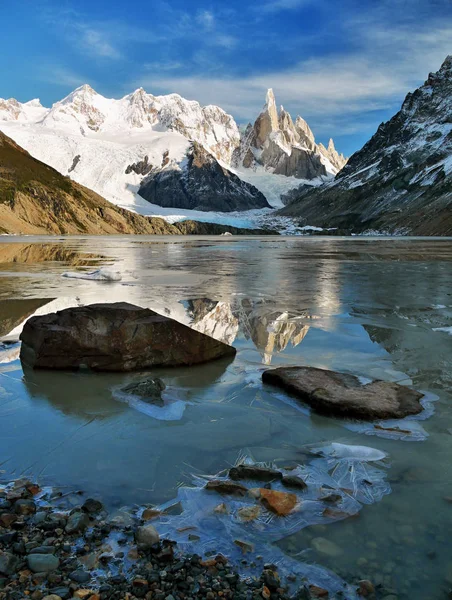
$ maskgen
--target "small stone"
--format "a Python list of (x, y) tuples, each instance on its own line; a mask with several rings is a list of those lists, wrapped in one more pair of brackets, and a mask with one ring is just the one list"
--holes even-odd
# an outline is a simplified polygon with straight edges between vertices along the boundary
[(0, 552), (0, 573), (8, 576), (14, 573), (18, 563), (18, 559), (12, 554), (8, 552)]
[(102, 503), (100, 501), (90, 498), (88, 498), (84, 503), (82, 506), (82, 510), (87, 513), (91, 514), (95, 514), (101, 511), (102, 511), (103, 507)]
[(364, 597), (368, 597), (372, 596), (375, 592), (375, 588), (373, 584), (368, 580), (362, 580), (358, 582), (359, 587), (357, 591), (360, 596)]
[(91, 576), (88, 572), (83, 569), (78, 569), (69, 574), (69, 578), (77, 583), (81, 584), (86, 583), (91, 580)]
[(328, 598), (329, 596), (329, 592), (323, 588), (320, 587), (315, 585), (309, 585), (309, 590), (311, 598)]
[(271, 594), (270, 590), (265, 586), (263, 586), (262, 593), (262, 597), (266, 600), (270, 600)]
[(34, 501), (25, 499), (26, 500), (19, 500), (15, 503), (14, 508), (16, 514), (27, 516), (32, 515), (36, 513), (36, 505)]
[(304, 480), (300, 477), (293, 475), (287, 475), (282, 478), (282, 483), (285, 487), (304, 490), (308, 487)]
[(214, 508), (214, 512), (218, 514), (228, 514), (228, 509), (225, 503), (221, 503)]
[(151, 525), (146, 525), (144, 526), (138, 527), (135, 536), (136, 541), (138, 545), (144, 548), (148, 549), (155, 545), (159, 543), (160, 539), (159, 535), (156, 529)]
[(1, 525), (6, 528), (10, 528), (12, 524), (16, 521), (17, 521), (17, 517), (15, 514), (7, 513), (3, 513), (0, 517), (0, 525)]
[(265, 507), (279, 516), (286, 516), (291, 513), (297, 504), (298, 500), (297, 496), (293, 493), (276, 491), (274, 490), (268, 490), (264, 488), (259, 489), (261, 501)]
[(148, 508), (143, 511), (142, 515), (142, 519), (145, 521), (149, 521), (161, 516), (162, 512), (154, 509)]
[(312, 540), (312, 545), (317, 552), (333, 557), (341, 556), (343, 553), (342, 549), (333, 542), (321, 537), (317, 537)]
[(248, 492), (248, 488), (240, 484), (233, 481), (223, 480), (211, 480), (206, 484), (205, 489), (215, 491), (221, 494), (227, 494), (232, 495), (245, 496)]
[(27, 563), (30, 569), (35, 573), (45, 573), (56, 570), (59, 566), (59, 559), (51, 554), (30, 554), (27, 558)]
[(55, 594), (51, 594), (46, 596), (41, 600), (62, 600), (62, 599), (59, 595)]
[(67, 521), (65, 529), (67, 533), (72, 534), (72, 533), (81, 532), (86, 530), (90, 523), (88, 515), (85, 512), (77, 511), (70, 515)]
[(249, 479), (258, 481), (269, 482), (282, 479), (282, 474), (277, 470), (269, 468), (252, 465), (241, 464), (229, 470), (229, 477), (234, 480), (244, 480)]
[(241, 549), (244, 554), (248, 552), (252, 552), (254, 550), (254, 546), (252, 544), (236, 539), (238, 540), (234, 540), (234, 544), (236, 544)]
[(245, 522), (249, 522), (253, 521), (257, 519), (260, 513), (260, 506), (251, 506), (249, 507), (243, 507), (237, 510), (237, 515), (241, 521)]
[(82, 600), (87, 600), (91, 598), (95, 593), (93, 590), (87, 589), (80, 589), (76, 591), (75, 591), (73, 597)]

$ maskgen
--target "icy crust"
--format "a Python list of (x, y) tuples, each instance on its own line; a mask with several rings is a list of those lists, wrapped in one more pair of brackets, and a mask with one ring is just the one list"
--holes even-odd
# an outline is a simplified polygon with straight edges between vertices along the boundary
[[(439, 397), (429, 392), (420, 391), (425, 395), (420, 402), (423, 407), (423, 411), (417, 415), (413, 415), (400, 419), (385, 420), (368, 422), (360, 421), (352, 421), (340, 419), (334, 421), (351, 431), (366, 435), (374, 435), (381, 438), (413, 442), (423, 441), (429, 437), (428, 433), (422, 426), (421, 422), (430, 418), (434, 413), (434, 403)], [(284, 403), (289, 405), (305, 415), (311, 415), (311, 409), (306, 405), (301, 404), (299, 401), (283, 393), (278, 392), (274, 392), (273, 395)], [(363, 380), (363, 385), (371, 380)]]
[(122, 280), (122, 276), (120, 272), (109, 269), (99, 269), (94, 271), (88, 272), (66, 272), (62, 274), (62, 276), (68, 278), (89, 280), (93, 281), (114, 282), (118, 282)]
[[(357, 514), (363, 506), (378, 502), (392, 490), (386, 479), (386, 456), (383, 452), (363, 446), (348, 446), (341, 444), (333, 444), (309, 449), (312, 459), (309, 463), (280, 470), (284, 474), (302, 478), (308, 486), (304, 491), (284, 487), (278, 480), (270, 485), (273, 490), (296, 494), (297, 504), (292, 512), (286, 517), (279, 517), (269, 511), (251, 494), (241, 497), (222, 495), (204, 488), (209, 479), (228, 481), (227, 472), (221, 472), (213, 476), (194, 476), (192, 486), (183, 486), (178, 489), (177, 498), (158, 507), (162, 514), (156, 522), (156, 526), (162, 536), (177, 541), (179, 548), (185, 552), (194, 552), (207, 557), (211, 552), (224, 553), (244, 576), (257, 575), (262, 565), (259, 556), (266, 562), (275, 563), (283, 576), (295, 575), (328, 590), (332, 594), (343, 591), (346, 598), (355, 598), (355, 592), (341, 579), (326, 569), (292, 559), (272, 544), (311, 525), (331, 523)], [(245, 521), (240, 516), (241, 509), (250, 508), (259, 506), (259, 514), (255, 520)], [(277, 469), (276, 464), (255, 463), (249, 456), (241, 459), (240, 464), (244, 464)], [(250, 490), (262, 487), (262, 483), (250, 480), (238, 482)], [(330, 505), (328, 497), (337, 496), (336, 502)], [(179, 507), (180, 514), (173, 514), (175, 507)], [(241, 564), (245, 553), (247, 564)], [(226, 505), (219, 512), (218, 508), (220, 504)]]

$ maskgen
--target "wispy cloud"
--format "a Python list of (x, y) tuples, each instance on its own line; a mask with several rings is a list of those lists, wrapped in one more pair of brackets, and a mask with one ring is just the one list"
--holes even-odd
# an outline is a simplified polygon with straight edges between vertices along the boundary
[(215, 28), (215, 18), (212, 12), (207, 10), (199, 12), (196, 16), (196, 22), (202, 26), (204, 30), (211, 31)]
[(294, 10), (313, 3), (313, 0), (269, 0), (271, 1), (265, 2), (255, 9), (267, 13), (274, 13), (282, 11), (290, 10)]
[(74, 25), (75, 30), (78, 31), (77, 40), (81, 47), (91, 53), (93, 53), (100, 57), (115, 59), (121, 58), (122, 54), (113, 44), (105, 33), (86, 24), (83, 23)]
[(80, 75), (63, 66), (51, 64), (47, 64), (40, 67), (36, 74), (36, 79), (44, 82), (63, 87), (68, 87), (75, 88), (89, 82), (87, 78)]
[[(139, 77), (141, 85), (154, 92), (163, 93), (176, 91), (185, 97), (194, 98), (205, 104), (218, 104), (241, 120), (253, 119), (262, 106), (267, 88), (273, 87), (279, 101), (291, 110), (316, 121), (323, 130), (322, 122), (336, 123), (336, 134), (350, 132), (353, 128), (351, 121), (357, 118), (363, 123), (363, 115), (386, 110), (395, 111), (406, 93), (420, 84), (426, 77), (429, 71), (438, 69), (450, 49), (450, 41), (452, 37), (452, 23), (434, 27), (411, 29), (409, 33), (402, 28), (393, 29), (374, 27), (370, 29), (362, 29), (356, 51), (348, 54), (315, 58), (303, 61), (288, 69), (271, 71), (243, 77), (213, 77), (196, 75), (188, 77)], [(375, 117), (369, 117), (369, 122), (375, 123)]]

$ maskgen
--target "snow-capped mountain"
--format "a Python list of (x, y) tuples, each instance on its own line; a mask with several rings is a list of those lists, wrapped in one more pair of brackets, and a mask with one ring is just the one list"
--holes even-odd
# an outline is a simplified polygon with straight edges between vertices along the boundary
[(286, 215), (303, 217), (312, 225), (324, 227), (339, 227), (358, 232), (369, 230), (380, 230), (421, 235), (452, 235), (452, 56), (448, 56), (438, 72), (430, 74), (424, 84), (406, 97), (399, 112), (387, 122), (380, 125), (377, 131), (361, 150), (355, 153), (333, 182), (314, 192), (305, 190), (290, 204), (280, 212)]
[[(327, 149), (316, 144), (309, 126), (299, 117), (294, 125), (289, 114), (282, 110), (279, 117), (270, 94), (266, 109), (257, 120), (250, 140), (241, 136), (235, 120), (218, 106), (202, 107), (198, 102), (186, 100), (178, 95), (155, 96), (140, 89), (119, 99), (104, 98), (88, 85), (82, 85), (49, 109), (36, 100), (22, 104), (13, 99), (0, 101), (0, 129), (38, 159), (98, 193), (115, 204), (145, 215), (162, 215), (173, 221), (184, 217), (199, 219), (201, 215), (191, 212), (193, 207), (202, 207), (203, 211), (241, 211), (281, 206), (280, 197), (304, 181), (308, 185), (319, 185), (337, 171), (341, 158), (330, 143)], [(202, 171), (189, 178), (191, 183), (199, 181), (199, 189), (191, 185), (189, 202), (184, 199), (169, 206), (168, 199), (154, 204), (149, 201), (152, 194), (139, 192), (145, 189), (143, 179), (158, 181), (170, 176), (184, 183), (194, 143), (211, 157), (202, 158)], [(222, 190), (223, 200), (206, 197), (206, 167), (215, 175), (216, 190)], [(248, 156), (251, 151), (252, 160), (237, 160), (242, 153)], [(185, 210), (170, 214), (171, 207)]]
[[(148, 94), (141, 88), (119, 100), (105, 98), (88, 85), (83, 85), (47, 110), (40, 107), (39, 111), (32, 112), (30, 104), (36, 103), (20, 104), (13, 100), (6, 101), (13, 106), (16, 102), (20, 107), (18, 120), (10, 108), (8, 112), (16, 120), (32, 122), (37, 121), (45, 127), (70, 133), (86, 135), (99, 133), (113, 135), (130, 134), (136, 131), (173, 131), (178, 132), (188, 139), (199, 142), (218, 159), (229, 163), (233, 151), (239, 142), (240, 136), (236, 123), (232, 117), (216, 106), (201, 107), (198, 102), (186, 100), (176, 94), (165, 96), (155, 96)], [(0, 116), (2, 112), (0, 99)]]
[(48, 110), (42, 106), (39, 99), (35, 99), (25, 103), (21, 103), (13, 98), (6, 100), (0, 98), (0, 121), (36, 122), (45, 116)]
[(322, 144), (316, 144), (314, 135), (306, 121), (298, 116), (294, 124), (291, 115), (281, 106), (278, 114), (273, 89), (268, 89), (266, 101), (262, 111), (253, 125), (249, 124), (239, 146), (234, 154), (233, 161), (235, 165), (250, 168), (257, 168), (261, 166), (277, 175), (293, 176), (299, 179), (312, 180), (318, 178), (332, 178), (346, 163), (346, 157), (338, 154), (331, 138), (327, 148)]

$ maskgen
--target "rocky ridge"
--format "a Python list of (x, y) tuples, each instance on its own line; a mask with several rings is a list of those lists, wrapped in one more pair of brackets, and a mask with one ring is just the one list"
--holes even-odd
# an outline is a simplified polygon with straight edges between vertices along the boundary
[(92, 191), (62, 175), (57, 171), (35, 159), (0, 131), (0, 234), (87, 234), (94, 235), (119, 233), (124, 234), (173, 235), (217, 235), (227, 232), (235, 234), (272, 234), (273, 232), (262, 229), (251, 230), (189, 220), (171, 224), (158, 217), (147, 218), (116, 206)]
[(430, 73), (424, 84), (406, 97), (399, 112), (387, 122), (380, 125), (377, 131), (361, 150), (355, 153), (337, 176), (334, 182), (314, 191), (303, 189), (291, 203), (280, 211), (282, 215), (302, 217), (306, 223), (323, 227), (335, 227), (358, 233), (369, 230), (419, 235), (452, 235), (452, 56), (448, 56), (437, 73)]
[(314, 135), (306, 121), (298, 116), (294, 124), (291, 116), (282, 106), (278, 112), (273, 90), (269, 89), (267, 95), (266, 102), (262, 111), (253, 125), (249, 124), (241, 140), (240, 146), (233, 155), (233, 164), (250, 168), (261, 166), (275, 174), (290, 176), (307, 180), (334, 175), (346, 164), (346, 157), (338, 154), (331, 138), (327, 148), (322, 144), (316, 144)]
[[(294, 124), (284, 109), (278, 117), (276, 109), (261, 115), (242, 139), (234, 118), (217, 106), (202, 106), (197, 102), (187, 100), (176, 94), (157, 96), (147, 93), (141, 88), (120, 99), (107, 99), (87, 85), (82, 85), (50, 108), (42, 107), (38, 100), (20, 104), (16, 99), (0, 100), (0, 129), (38, 159), (98, 193), (114, 204), (141, 214), (155, 216), (160, 212), (136, 195), (145, 177), (172, 164), (173, 171), (184, 170), (187, 154), (194, 142), (214, 159), (209, 161), (210, 176), (226, 188), (230, 188), (231, 175), (221, 176), (221, 169), (231, 170), (242, 183), (233, 190), (241, 196), (237, 203), (242, 211), (280, 203), (280, 195), (297, 186), (295, 178), (308, 178), (315, 183), (328, 174), (336, 173), (343, 159), (330, 144), (327, 148), (316, 144), (308, 125), (299, 117)], [(266, 203), (249, 185), (255, 186), (266, 199)], [(206, 210), (215, 210), (215, 203), (208, 203)]]
[(262, 208), (270, 208), (265, 196), (250, 184), (243, 181), (236, 175), (224, 167), (200, 144), (193, 142), (187, 152), (185, 160), (179, 164), (171, 163), (160, 168), (153, 170), (142, 182), (138, 192), (140, 196), (152, 203), (160, 206), (182, 208), (205, 211), (214, 210), (224, 212)]

